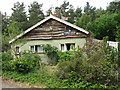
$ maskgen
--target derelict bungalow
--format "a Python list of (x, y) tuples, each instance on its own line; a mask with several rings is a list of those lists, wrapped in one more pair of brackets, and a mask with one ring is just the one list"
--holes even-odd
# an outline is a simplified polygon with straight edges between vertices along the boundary
[(70, 50), (70, 46), (73, 45), (75, 47), (77, 47), (78, 44), (80, 47), (84, 47), (83, 46), (86, 42), (86, 38), (89, 33), (89, 32), (79, 27), (72, 24), (57, 17), (52, 15), (51, 15), (49, 16), (43, 20), (39, 22), (22, 33), (14, 38), (10, 41), (9, 42), (10, 44), (14, 43), (15, 40), (19, 38), (27, 38), (28, 40), (25, 44), (21, 46), (17, 45), (15, 46), (16, 48), (16, 52), (18, 53), (25, 50), (29, 50), (38, 52), (38, 54), (40, 54), (44, 62), (48, 62), (47, 61), (45, 61), (49, 59), (45, 59), (46, 57), (46, 56), (43, 51), (42, 49), (42, 45), (47, 44), (51, 44), (53, 46), (57, 47), (59, 50), (64, 51)]

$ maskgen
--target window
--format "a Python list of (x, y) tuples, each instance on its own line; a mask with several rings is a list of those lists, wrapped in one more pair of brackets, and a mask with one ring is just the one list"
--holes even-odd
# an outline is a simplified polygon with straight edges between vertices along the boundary
[(42, 51), (42, 46), (40, 45), (35, 45), (35, 51), (38, 52), (42, 52), (43, 50)]
[(30, 46), (30, 50), (33, 51), (34, 51), (34, 46)]
[(72, 45), (74, 50), (75, 46), (75, 43), (68, 43), (66, 44), (66, 48), (69, 52), (71, 49), (71, 45)]
[(32, 51), (39, 52), (43, 52), (42, 47), (42, 45), (36, 45), (34, 46), (30, 46), (30, 50)]
[(72, 45), (74, 50), (75, 46), (75, 43), (67, 43), (65, 44), (60, 44), (60, 50), (63, 51), (72, 51), (71, 46)]
[(70, 30), (66, 30), (64, 33), (64, 35), (70, 36), (75, 35), (76, 35), (76, 31), (72, 30), (68, 29)]
[(18, 55), (20, 51), (18, 45), (16, 48), (16, 52)]
[(64, 44), (61, 44), (61, 51), (64, 51)]

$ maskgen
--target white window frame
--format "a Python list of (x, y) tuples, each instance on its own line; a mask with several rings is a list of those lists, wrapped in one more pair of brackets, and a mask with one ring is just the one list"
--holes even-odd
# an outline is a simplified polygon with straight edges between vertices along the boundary
[[(36, 46), (40, 46), (42, 49), (42, 51), (37, 51), (37, 53), (39, 53), (43, 52), (43, 50), (42, 45), (34, 45)], [(38, 49), (37, 48), (37, 50), (38, 50)]]
[[(65, 43), (66, 52), (67, 50), (67, 45), (66, 44), (75, 44), (74, 48), (76, 48), (76, 43), (72, 43), (74, 42), (70, 43), (72, 42), (68, 43)], [(70, 49), (69, 51), (74, 51)]]
[[(75, 49), (77, 44), (72, 42), (73, 43), (69, 42), (71, 43), (68, 42), (66, 43), (64, 43), (64, 49), (63, 51), (61, 49), (61, 44), (63, 44), (63, 43), (60, 43), (59, 46), (59, 50), (62, 51), (63, 52), (67, 51), (67, 45), (65, 44), (75, 44)], [(68, 50), (71, 51), (73, 50)]]
[[(16, 54), (20, 54), (21, 49), (20, 48), (19, 46), (15, 46), (15, 48)], [(17, 52), (16, 48), (18, 47), (19, 48), (18, 52)]]
[(62, 46), (61, 48), (62, 43), (60, 44), (59, 45), (59, 50), (63, 52), (65, 51), (65, 44), (62, 45), (64, 45), (64, 49), (62, 51)]
[[(30, 45), (29, 48), (29, 50), (33, 52), (35, 52), (35, 46), (36, 45)], [(31, 50), (31, 46), (33, 46), (34, 48), (34, 50), (33, 51)]]
[[(31, 50), (31, 46), (34, 46), (34, 51), (32, 52), (36, 52), (35, 47), (38, 46), (42, 47), (43, 46), (41, 45), (30, 45), (29, 48), (29, 50)], [(43, 52), (43, 48), (42, 49), (42, 51), (37, 51), (37, 53), (39, 53)]]

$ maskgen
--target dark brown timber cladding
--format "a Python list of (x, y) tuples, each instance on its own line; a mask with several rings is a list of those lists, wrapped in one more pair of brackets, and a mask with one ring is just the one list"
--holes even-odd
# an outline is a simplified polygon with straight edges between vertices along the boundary
[(64, 35), (64, 31), (69, 30), (69, 29), (75, 31), (76, 31), (76, 35), (72, 35), (72, 37), (86, 37), (86, 34), (83, 33), (78, 30), (75, 29), (71, 27), (57, 21), (52, 19), (51, 19), (47, 21), (41, 25), (32, 30), (28, 33), (23, 36), (24, 37), (26, 37), (30, 39), (54, 39), (65, 38), (69, 38), (71, 37), (66, 37), (66, 35)]

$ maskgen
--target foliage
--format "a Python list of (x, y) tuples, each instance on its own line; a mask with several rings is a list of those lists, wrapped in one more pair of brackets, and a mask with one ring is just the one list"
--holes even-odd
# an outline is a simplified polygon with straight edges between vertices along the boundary
[(6, 32), (5, 31), (6, 28), (7, 30), (7, 26), (9, 25), (9, 19), (7, 15), (7, 13), (3, 13), (5, 14), (2, 14), (2, 33)]
[(62, 80), (55, 75), (54, 73), (51, 75), (49, 75), (45, 70), (44, 73), (40, 73), (42, 72), (39, 70), (35, 70), (37, 71), (30, 72), (26, 74), (21, 73), (13, 71), (4, 71), (3, 76), (8, 77), (14, 80), (15, 81), (26, 82), (30, 84), (36, 85), (36, 84), (40, 85), (43, 84), (47, 87), (45, 88), (74, 88), (89, 89), (115, 89), (119, 86), (115, 85), (111, 85), (107, 83), (105, 84), (95, 84), (91, 82), (87, 82), (83, 81), (81, 77), (76, 77), (76, 73), (75, 72), (71, 72), (70, 77), (71, 78)]
[[(55, 12), (59, 18), (62, 18), (62, 16), (66, 17), (69, 19), (67, 21), (71, 23), (74, 23), (76, 18), (80, 18), (82, 15), (82, 11), (81, 7), (77, 7), (76, 11), (73, 6), (67, 1), (64, 1), (60, 6), (56, 7), (55, 8)], [(52, 14), (52, 8), (53, 7), (49, 8), (47, 12), (47, 16), (51, 14)]]
[(63, 4), (60, 5), (60, 7), (56, 7), (56, 10), (55, 11), (59, 18), (62, 18), (60, 17), (64, 16), (66, 17), (67, 15), (66, 10), (71, 6), (68, 1), (64, 1)]
[(76, 19), (75, 24), (76, 25), (84, 29), (87, 29), (87, 24), (91, 21), (91, 17), (89, 15), (85, 14), (84, 13), (81, 17)]
[(101, 39), (106, 36), (109, 36), (109, 40), (113, 40), (114, 41), (115, 40), (116, 28), (117, 22), (114, 18), (116, 17), (116, 14), (109, 14), (111, 15), (107, 14), (103, 14), (105, 15), (101, 15), (99, 19), (98, 17), (93, 23), (93, 27), (92, 25), (93, 29), (92, 31), (95, 35), (95, 38), (100, 39)]
[(13, 54), (12, 56), (10, 52), (6, 52), (8, 53), (2, 53), (2, 61), (8, 61), (13, 60)]
[(75, 10), (74, 11), (73, 6), (69, 7), (71, 8), (65, 13), (67, 13), (66, 17), (68, 17), (68, 20), (67, 21), (71, 23), (74, 23), (75, 21), (76, 16), (75, 18), (76, 15)]
[(110, 13), (119, 13), (120, 11), (120, 1), (116, 2), (118, 1), (115, 2), (114, 0), (112, 3), (111, 1), (108, 7), (107, 6), (107, 11)]
[[(3, 50), (4, 52), (10, 49), (10, 45), (9, 41), (16, 37), (18, 34), (22, 33), (22, 30), (19, 29), (18, 22), (14, 21), (11, 23), (10, 24), (6, 30), (4, 31), (7, 31), (3, 33), (2, 38), (3, 36), (2, 42), (3, 40), (2, 47), (3, 45)], [(22, 39), (17, 39), (14, 43), (13, 42), (11, 46), (12, 54), (14, 54), (17, 58), (16, 54), (16, 51), (14, 46), (18, 45), (21, 46), (26, 42), (26, 38)]]
[(45, 53), (50, 59), (49, 64), (51, 63), (52, 64), (56, 64), (58, 62), (58, 58), (57, 49), (58, 51), (57, 47), (53, 46), (49, 45), (51, 44), (45, 44), (47, 45), (43, 45), (43, 49)]
[(13, 54), (12, 56), (10, 52), (6, 52), (8, 53), (1, 53), (2, 55), (2, 70), (8, 70), (6, 71), (13, 70), (14, 70), (15, 67), (14, 66), (13, 62), (14, 62), (13, 58)]
[(14, 71), (4, 71), (3, 76), (8, 77), (14, 80), (15, 81), (26, 82), (32, 84), (39, 83), (43, 82), (43, 77), (41, 72), (39, 71), (40, 72), (37, 71), (36, 73), (36, 71), (24, 74), (25, 73), (21, 73)]
[(16, 69), (16, 71), (20, 72), (27, 73), (34, 69), (35, 67), (39, 67), (40, 69), (40, 65), (39, 65), (41, 60), (40, 56), (36, 54), (29, 51), (29, 52), (24, 51), (20, 57), (16, 59), (15, 63)]
[(42, 10), (41, 9), (43, 5), (44, 4), (40, 4), (36, 1), (34, 1), (31, 5), (30, 3), (29, 10), (29, 16), (30, 14), (29, 19), (29, 27), (35, 24), (43, 19), (44, 19), (44, 15)]
[(86, 2), (86, 7), (85, 5), (84, 10), (85, 14), (89, 15), (91, 17), (91, 21), (95, 20), (96, 11), (96, 7), (90, 6), (89, 2)]
[(76, 18), (80, 18), (82, 15), (82, 11), (81, 7), (77, 7), (76, 12), (75, 10), (75, 14)]
[(10, 18), (11, 21), (13, 22), (14, 21), (18, 22), (18, 27), (19, 25), (20, 30), (26, 30), (28, 28), (27, 21), (27, 16), (25, 11), (25, 7), (24, 3), (16, 2), (15, 4), (14, 2), (14, 7), (12, 8), (13, 12)]
[(69, 52), (67, 51), (63, 52), (59, 51), (57, 52), (59, 59), (58, 58), (59, 63), (61, 61), (67, 61), (68, 59), (68, 62), (71, 58), (71, 55), (73, 55), (73, 52)]
[(84, 80), (86, 82), (91, 82), (92, 80), (92, 83), (104, 83), (102, 84), (109, 83), (115, 83), (117, 79), (117, 77), (116, 73), (118, 73), (117, 66), (118, 68), (117, 62), (118, 64), (118, 54), (115, 53), (117, 52), (113, 50), (115, 49), (111, 49), (110, 47), (103, 44), (98, 43), (91, 40), (88, 41), (90, 42), (86, 44), (86, 48), (83, 48), (78, 52), (82, 54), (81, 56), (77, 56), (79, 55), (75, 53), (71, 58), (71, 60), (62, 62), (59, 62), (58, 67), (57, 65), (57, 70), (56, 74), (63, 79), (68, 78), (66, 79), (70, 78), (70, 74), (73, 70), (76, 74), (76, 77), (79, 77), (79, 74), (83, 81)]
[(2, 53), (2, 70), (4, 71), (8, 70), (6, 71), (15, 71), (25, 73), (27, 73), (31, 71), (36, 68), (40, 68), (40, 63), (41, 59), (39, 55), (31, 52), (30, 51), (28, 52), (24, 51), (20, 57), (19, 58), (15, 58), (14, 60), (13, 56), (13, 54), (12, 56), (9, 52), (5, 53)]
[(10, 23), (8, 27), (6, 27), (8, 28), (4, 30), (2, 37), (2, 43), (3, 41), (2, 46), (3, 50), (1, 50), (5, 52), (6, 50), (6, 53), (8, 49), (9, 51), (10, 47), (9, 40), (13, 39), (16, 35), (20, 34), (21, 31), (19, 31), (18, 24), (18, 22), (17, 22), (13, 21), (15, 22)]
[(120, 13), (119, 12), (115, 18), (115, 19), (118, 23), (118, 25), (116, 27), (117, 30), (116, 35), (116, 41), (118, 42), (118, 46), (119, 58), (119, 63), (118, 61), (119, 65), (120, 68)]
[[(78, 66), (81, 65), (79, 62), (81, 61), (78, 62), (76, 62), (77, 59), (76, 59), (76, 57), (80, 59), (80, 57), (83, 57), (83, 55), (80, 56), (78, 56), (78, 52), (80, 53), (81, 52), (81, 50), (83, 51), (85, 51), (85, 48), (84, 49), (78, 49), (78, 51), (74, 52), (74, 56), (71, 56), (71, 57), (74, 57), (74, 58), (72, 58), (73, 60), (70, 60), (70, 61), (63, 61), (63, 62), (65, 62), (65, 65), (62, 64), (63, 69), (65, 69), (66, 68), (66, 71), (67, 71), (67, 68), (65, 66), (67, 66), (68, 67), (69, 66), (72, 70), (68, 69), (70, 73), (69, 74), (66, 74), (67, 77), (66, 77), (66, 79), (63, 79), (63, 77), (58, 77), (58, 76), (56, 76), (56, 72), (55, 73), (54, 72), (52, 74), (48, 74), (48, 72), (46, 71), (45, 67), (43, 69), (44, 72), (41, 72), (41, 70), (40, 69), (33, 70), (31, 72), (25, 73), (22, 72), (20, 73), (20, 72), (16, 72), (16, 71), (5, 71), (3, 72), (3, 76), (5, 76), (8, 77), (16, 81), (20, 81), (20, 82), (26, 82), (31, 84), (41, 84), (41, 83), (44, 84), (47, 88), (116, 89), (118, 87), (118, 85), (107, 82), (102, 83), (102, 82), (98, 82), (97, 79), (95, 80), (95, 79), (91, 79), (90, 81), (86, 81), (80, 73), (78, 73), (80, 69), (78, 68), (82, 66)], [(87, 69), (88, 71), (91, 70), (92, 73), (95, 69), (98, 70), (96, 69), (97, 67), (95, 67), (96, 66), (100, 64), (97, 63), (97, 59), (96, 62), (93, 62), (94, 64), (92, 64), (92, 62), (89, 62), (90, 64), (87, 63), (87, 65), (86, 64), (84, 65), (83, 69), (81, 68), (82, 69), (81, 72), (82, 70), (86, 70)], [(76, 62), (77, 67), (76, 68), (78, 71), (75, 71), (74, 69), (72, 69), (73, 67), (74, 62)], [(108, 54), (111, 57), (110, 55), (113, 55), (114, 52), (111, 52), (110, 54)], [(108, 71), (106, 71), (104, 66), (104, 72), (109, 72), (109, 70)], [(64, 70), (60, 70), (61, 73), (63, 73), (62, 71)], [(89, 51), (89, 50), (87, 52), (91, 52), (91, 50)], [(23, 54), (28, 54), (25, 52)], [(74, 60), (74, 62), (72, 62), (72, 63), (70, 61), (73, 61)], [(89, 69), (86, 68), (89, 66)], [(106, 78), (104, 77), (104, 79), (101, 79), (104, 80)], [(110, 67), (110, 65), (109, 64), (107, 64)], [(68, 73), (68, 72), (64, 72), (64, 73)], [(98, 48), (95, 48), (95, 49), (98, 49)], [(109, 58), (110, 60), (112, 59)], [(88, 46), (86, 46), (87, 48)], [(72, 52), (70, 52), (72, 54)], [(90, 54), (92, 56), (92, 54)], [(96, 63), (97, 65), (95, 65)], [(94, 69), (93, 71), (92, 69)], [(96, 73), (96, 71), (94, 73)], [(89, 74), (88, 72), (87, 74)], [(94, 81), (96, 81), (95, 83)], [(85, 59), (82, 59), (85, 60)], [(94, 67), (94, 68), (91, 67)], [(101, 71), (100, 69), (99, 70)], [(77, 63), (79, 63), (77, 64)], [(83, 64), (82, 65), (83, 66)], [(89, 65), (87, 66), (87, 65)], [(90, 66), (92, 66), (90, 67)], [(98, 66), (100, 68), (100, 67)], [(84, 74), (84, 75), (86, 75)], [(99, 76), (101, 76), (99, 75)], [(93, 47), (94, 47), (94, 46)], [(92, 48), (93, 49), (93, 48)], [(98, 51), (99, 51), (99, 50)], [(68, 52), (67, 52), (68, 53)], [(98, 52), (97, 52), (98, 53)], [(77, 55), (77, 56), (76, 55)], [(74, 59), (75, 58), (75, 59)], [(62, 61), (61, 61), (62, 62)], [(99, 62), (100, 63), (100, 62)], [(71, 63), (71, 64), (70, 64)], [(94, 66), (95, 65), (95, 66)], [(105, 65), (104, 65), (105, 66)], [(90, 69), (91, 68), (91, 69)], [(95, 69), (94, 69), (95, 68)], [(103, 68), (102, 69), (103, 69)], [(108, 68), (109, 69), (109, 68)], [(74, 70), (74, 71), (73, 70)], [(83, 71), (84, 72), (84, 71)], [(97, 73), (98, 73), (98, 72)], [(83, 73), (82, 73), (83, 74)]]

